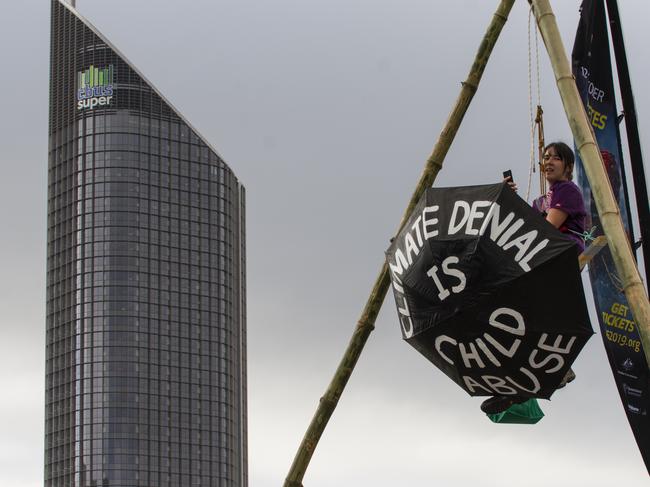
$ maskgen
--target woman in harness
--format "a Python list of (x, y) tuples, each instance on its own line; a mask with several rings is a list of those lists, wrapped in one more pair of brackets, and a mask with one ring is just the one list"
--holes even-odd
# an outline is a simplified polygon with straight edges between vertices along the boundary
[(572, 182), (573, 177), (574, 157), (573, 151), (565, 144), (561, 142), (555, 142), (546, 146), (543, 157), (544, 161), (543, 169), (550, 188), (546, 194), (534, 200), (532, 207), (543, 214), (547, 220), (577, 244), (580, 252), (584, 251), (584, 241), (582, 236), (585, 231), (586, 214), (583, 197), (577, 185)]
[[(572, 182), (575, 158), (572, 149), (566, 144), (559, 141), (546, 145), (543, 157), (543, 170), (550, 187), (547, 193), (534, 200), (532, 205), (534, 209), (541, 213), (547, 221), (557, 228), (576, 244), (580, 253), (584, 251), (584, 241), (582, 236), (585, 232), (586, 216), (583, 197), (580, 190), (576, 184)], [(487, 399), (481, 405), (481, 410), (487, 414), (495, 414), (504, 411), (513, 405), (526, 401), (524, 397), (514, 395), (512, 396), (495, 396)], [(569, 370), (558, 387), (562, 387), (576, 378), (573, 369)], [(516, 191), (517, 187), (509, 176), (506, 181), (509, 186)]]

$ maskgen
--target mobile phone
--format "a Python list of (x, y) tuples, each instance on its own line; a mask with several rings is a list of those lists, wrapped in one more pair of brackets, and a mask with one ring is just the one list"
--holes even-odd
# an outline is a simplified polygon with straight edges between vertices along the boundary
[(510, 178), (510, 181), (513, 182), (514, 182), (513, 175), (512, 177), (512, 172), (511, 170), (507, 170), (503, 172), (503, 178), (505, 179)]

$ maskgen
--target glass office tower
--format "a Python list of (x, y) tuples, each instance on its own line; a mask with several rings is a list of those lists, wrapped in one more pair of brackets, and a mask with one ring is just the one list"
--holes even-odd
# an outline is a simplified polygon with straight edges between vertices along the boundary
[(52, 0), (48, 191), (45, 486), (161, 487), (166, 486), (247, 486), (244, 190), (229, 167), (195, 130), (94, 27), (64, 2)]

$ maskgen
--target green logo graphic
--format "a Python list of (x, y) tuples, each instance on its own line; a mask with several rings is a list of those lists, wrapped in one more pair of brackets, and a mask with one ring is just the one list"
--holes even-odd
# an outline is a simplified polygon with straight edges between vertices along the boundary
[(92, 109), (98, 106), (105, 106), (109, 105), (114, 93), (114, 69), (113, 65), (101, 68), (91, 65), (88, 69), (77, 73), (77, 107), (79, 110), (87, 108)]

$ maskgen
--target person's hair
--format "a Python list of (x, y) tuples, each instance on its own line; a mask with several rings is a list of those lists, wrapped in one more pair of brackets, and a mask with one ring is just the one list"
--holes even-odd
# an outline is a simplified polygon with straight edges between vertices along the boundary
[(569, 180), (573, 180), (573, 173), (575, 158), (573, 150), (566, 144), (562, 142), (553, 142), (546, 145), (544, 152), (551, 148), (555, 149), (555, 151), (560, 158), (565, 164), (565, 171)]

